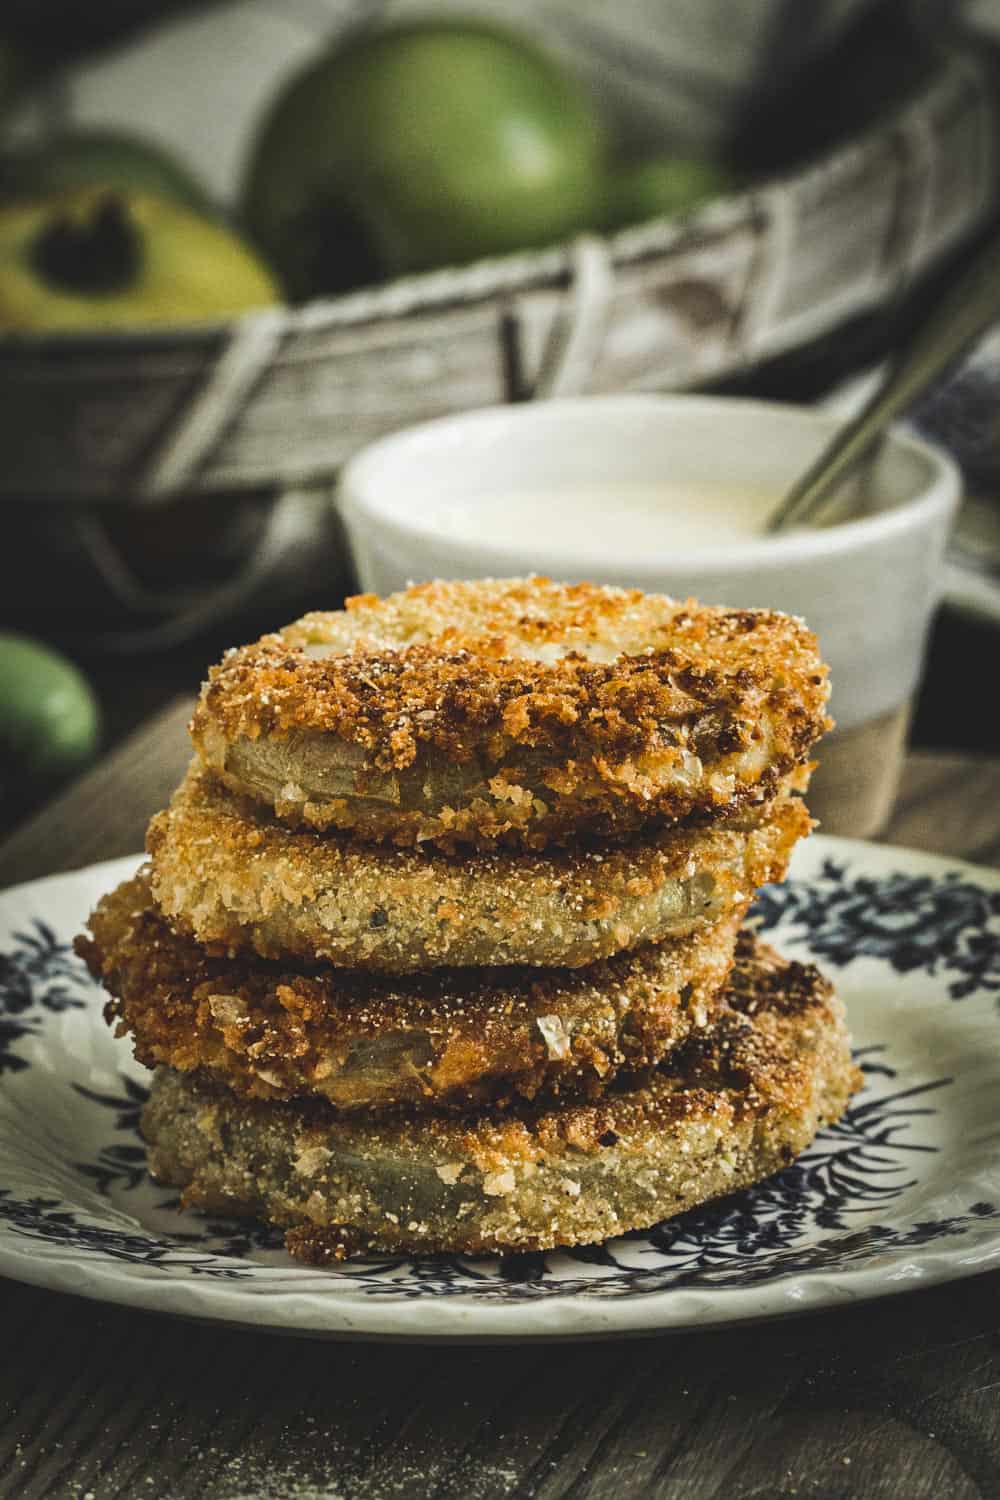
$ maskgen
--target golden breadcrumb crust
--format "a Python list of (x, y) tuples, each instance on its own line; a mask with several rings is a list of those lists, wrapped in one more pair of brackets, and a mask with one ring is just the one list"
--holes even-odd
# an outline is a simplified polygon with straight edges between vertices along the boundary
[(138, 1060), (187, 1072), (199, 1067), (248, 1098), (280, 1099), (317, 1093), (343, 1110), (399, 1108), (404, 1105), (462, 1108), (514, 1095), (597, 1092), (620, 1068), (653, 1065), (708, 1019), (730, 967), (742, 909), (694, 937), (640, 950), (578, 969), (443, 969), (397, 979), (317, 966), (309, 969), (248, 956), (212, 959), (191, 939), (176, 935), (151, 902), (148, 880), (143, 873), (103, 897), (89, 921), (91, 937), (77, 939), (77, 951), (112, 995), (104, 1013), (119, 1035), (130, 1031)]
[(355, 830), (363, 838), (409, 844), (431, 839), (441, 844), (515, 842), (538, 848), (586, 832), (605, 837), (625, 835), (652, 822), (712, 816), (774, 792), (779, 779), (804, 761), (826, 726), (828, 683), (814, 638), (801, 621), (772, 611), (711, 608), (632, 590), (536, 579), (425, 584), (382, 600), (361, 595), (339, 612), (315, 613), (253, 644), (232, 651), (210, 672), (191, 725), (199, 756), (233, 789), (271, 805), (287, 822)]
[(356, 845), (347, 835), (287, 829), (251, 800), (232, 796), (195, 762), (167, 810), (153, 817), (147, 837), (155, 902), (172, 923), (218, 953), (252, 949), (265, 958), (323, 959), (336, 965), (399, 973), (437, 967), (517, 963), (577, 967), (639, 944), (684, 936), (738, 910), (759, 885), (784, 878), (792, 847), (812, 826), (801, 798), (785, 795), (725, 822), (657, 831), (622, 846), (593, 842), (539, 854), (528, 851), (467, 851), (463, 859), (435, 850)]
[(180, 1188), (185, 1206), (259, 1215), (286, 1229), (287, 1248), (298, 1258), (320, 1264), (356, 1251), (500, 1253), (596, 1242), (660, 1220), (764, 1178), (787, 1164), (809, 1145), (819, 1127), (838, 1118), (861, 1079), (851, 1059), (841, 1006), (816, 970), (794, 964), (744, 938), (729, 996), (711, 1027), (700, 1030), (663, 1067), (609, 1090), (596, 1103), (522, 1106), (465, 1116), (342, 1117), (319, 1101), (282, 1104), (244, 1101), (219, 1084), (159, 1069), (141, 1122), (156, 1178)]

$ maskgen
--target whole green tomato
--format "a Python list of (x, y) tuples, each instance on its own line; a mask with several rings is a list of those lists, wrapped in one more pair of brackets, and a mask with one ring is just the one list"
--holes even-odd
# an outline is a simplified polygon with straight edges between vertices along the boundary
[(96, 750), (100, 735), (100, 717), (96, 699), (84, 675), (64, 656), (37, 640), (4, 632), (0, 636), (0, 764), (9, 787), (22, 782), (40, 785), (61, 779), (86, 763)]
[(486, 25), (441, 21), (400, 27), (354, 38), (317, 60), (288, 84), (264, 121), (252, 152), (244, 193), (245, 220), (294, 298), (303, 299), (369, 280), (549, 243), (600, 221), (608, 145), (598, 109), (582, 85), (530, 42)]
[(740, 190), (741, 183), (736, 174), (723, 164), (707, 159), (665, 154), (622, 167), (609, 175), (606, 220), (609, 228), (620, 228), (659, 216), (689, 212), (711, 199)]

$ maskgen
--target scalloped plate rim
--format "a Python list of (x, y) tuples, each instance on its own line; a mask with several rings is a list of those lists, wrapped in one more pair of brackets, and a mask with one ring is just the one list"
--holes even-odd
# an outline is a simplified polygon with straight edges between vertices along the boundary
[[(36, 1240), (21, 1242), (0, 1223), (0, 1274), (18, 1281), (95, 1300), (190, 1319), (310, 1337), (432, 1342), (501, 1342), (531, 1338), (553, 1341), (654, 1334), (750, 1322), (830, 1309), (983, 1273), (1000, 1263), (1000, 1219), (990, 1239), (965, 1251), (959, 1239), (939, 1248), (917, 1246), (906, 1259), (889, 1267), (866, 1260), (785, 1275), (752, 1287), (682, 1287), (606, 1299), (573, 1292), (550, 1300), (495, 1303), (453, 1297), (323, 1296), (322, 1281), (334, 1272), (294, 1267), (272, 1268), (295, 1284), (251, 1293), (245, 1284), (163, 1279), (108, 1259), (87, 1261), (71, 1249), (52, 1249)], [(883, 876), (893, 870), (934, 877), (963, 876), (1000, 891), (1000, 871), (956, 858), (908, 848), (816, 834), (796, 852), (791, 874), (800, 878), (818, 870), (824, 858), (849, 860)], [(141, 854), (108, 860), (11, 887), (0, 894), (0, 912), (14, 900), (29, 907), (39, 898), (80, 885), (96, 892), (134, 870)], [(850, 976), (834, 970), (833, 980), (850, 999)], [(316, 1300), (321, 1299), (322, 1325), (316, 1324)], [(304, 1299), (314, 1307), (295, 1305)]]

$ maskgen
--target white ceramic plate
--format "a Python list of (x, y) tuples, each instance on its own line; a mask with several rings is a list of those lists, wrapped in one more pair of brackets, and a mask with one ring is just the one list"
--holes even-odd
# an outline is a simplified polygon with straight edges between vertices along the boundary
[(1000, 1263), (1000, 873), (916, 853), (816, 836), (798, 852), (789, 884), (763, 892), (757, 916), (789, 955), (815, 958), (833, 975), (847, 1003), (866, 1086), (843, 1121), (792, 1167), (761, 1187), (599, 1248), (497, 1259), (373, 1257), (322, 1271), (293, 1264), (267, 1228), (176, 1213), (170, 1191), (149, 1182), (136, 1123), (148, 1076), (101, 1021), (101, 995), (68, 947), (96, 898), (135, 866), (131, 859), (25, 885), (0, 896), (0, 1272), (26, 1282), (146, 1309), (311, 1335), (435, 1339), (571, 1338), (684, 1328), (817, 1309), (973, 1274)]

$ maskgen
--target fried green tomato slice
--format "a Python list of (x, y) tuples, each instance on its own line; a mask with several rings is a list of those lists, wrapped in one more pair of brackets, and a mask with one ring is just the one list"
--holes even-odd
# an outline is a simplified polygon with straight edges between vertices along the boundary
[(813, 636), (800, 620), (772, 611), (711, 608), (632, 590), (531, 580), (425, 583), (384, 599), (359, 595), (338, 612), (316, 613), (227, 655), (209, 674), (192, 721), (193, 741), (204, 763), (233, 790), (258, 800), (291, 824), (350, 830), (368, 842), (543, 846), (581, 836), (623, 837), (649, 826), (717, 816), (770, 796), (787, 773), (805, 764), (827, 721), (828, 678)]
[(446, 966), (517, 964), (577, 967), (650, 941), (678, 938), (706, 927), (741, 908), (759, 885), (783, 879), (794, 844), (812, 825), (800, 797), (784, 795), (709, 827), (664, 829), (624, 845), (590, 844), (538, 854), (528, 851), (467, 851), (464, 859), (438, 850), (359, 845), (343, 834), (290, 830), (249, 799), (235, 797), (195, 763), (167, 809), (153, 818), (147, 835), (154, 899), (173, 925), (217, 952), (254, 951), (265, 958), (321, 959), (335, 965), (397, 974)]
[(521, 1107), (456, 1116), (343, 1117), (320, 1103), (254, 1103), (202, 1078), (159, 1069), (141, 1121), (154, 1177), (181, 1189), (184, 1205), (209, 1211), (255, 1215), (283, 1228), (292, 1255), (315, 1264), (357, 1251), (501, 1253), (592, 1243), (641, 1228), (760, 1180), (787, 1165), (810, 1144), (819, 1128), (838, 1119), (860, 1080), (851, 1058), (841, 1005), (816, 969), (791, 963), (749, 938), (742, 942), (727, 1001), (710, 1027), (698, 1031), (666, 1065), (589, 1103)]
[(730, 968), (741, 910), (694, 937), (644, 948), (579, 969), (484, 968), (439, 970), (397, 978), (317, 966), (299, 968), (250, 956), (211, 958), (192, 939), (176, 934), (152, 904), (146, 875), (139, 875), (102, 899), (90, 920), (91, 937), (78, 940), (77, 950), (111, 995), (105, 1014), (120, 1034), (130, 1031), (139, 1061), (186, 1071), (200, 1069), (247, 1097), (281, 1100), (315, 1093), (344, 1111), (423, 1106), (460, 1108), (514, 1096), (597, 1092), (620, 1068), (653, 1064), (708, 1020)]

